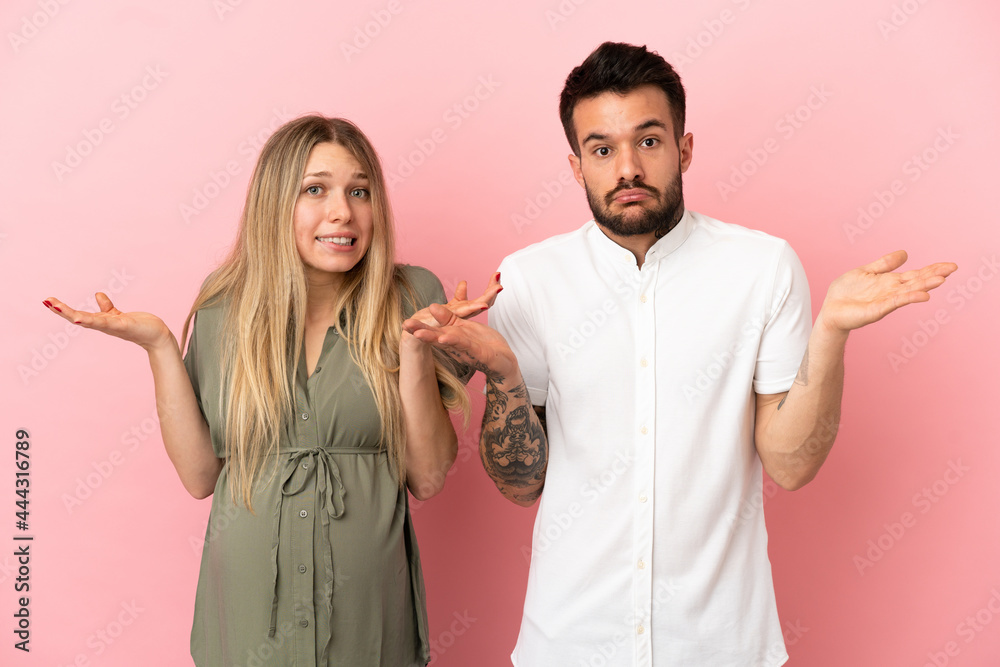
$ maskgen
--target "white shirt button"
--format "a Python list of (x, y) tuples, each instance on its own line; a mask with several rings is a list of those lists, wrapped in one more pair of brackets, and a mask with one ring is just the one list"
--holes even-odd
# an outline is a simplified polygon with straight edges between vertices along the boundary
[(644, 569), (645, 567), (645, 565), (644, 560), (640, 559), (639, 560), (637, 564), (638, 569)]
[(644, 633), (644, 627), (643, 625), (639, 625), (636, 630), (638, 635), (639, 633), (640, 635)]
[(643, 494), (639, 496), (639, 502), (642, 503), (646, 503), (647, 501), (647, 496), (644, 494)]
[(647, 296), (643, 294), (643, 295), (640, 296), (640, 300), (642, 303), (646, 303), (648, 299), (647, 300)]
[(643, 357), (640, 362), (640, 365), (645, 368), (646, 367), (648, 366), (648, 362), (646, 358), (644, 357)]
[(642, 435), (646, 435), (648, 432), (648, 431), (647, 427), (643, 426), (642, 428), (641, 426), (640, 432)]

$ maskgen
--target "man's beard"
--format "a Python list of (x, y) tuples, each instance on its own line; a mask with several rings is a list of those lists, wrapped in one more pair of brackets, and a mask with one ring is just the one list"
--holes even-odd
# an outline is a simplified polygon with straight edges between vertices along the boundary
[[(585, 186), (588, 202), (596, 222), (614, 235), (625, 237), (655, 233), (656, 238), (662, 238), (678, 223), (684, 212), (681, 176), (679, 170), (674, 179), (665, 189), (662, 194), (657, 189), (638, 181), (622, 182), (606, 195), (603, 202), (599, 201), (598, 196), (589, 187)], [(610, 207), (616, 194), (625, 189), (643, 189), (660, 201), (659, 206), (647, 210), (643, 209), (639, 217), (623, 213), (611, 214)], [(627, 205), (630, 207), (642, 209), (641, 203)]]

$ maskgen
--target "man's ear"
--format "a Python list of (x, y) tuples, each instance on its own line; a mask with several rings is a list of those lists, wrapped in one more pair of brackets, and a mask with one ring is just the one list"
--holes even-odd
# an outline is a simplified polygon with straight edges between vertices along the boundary
[(690, 165), (693, 157), (693, 137), (692, 133), (687, 133), (679, 140), (678, 145), (680, 156), (680, 169), (681, 173), (685, 173)]
[(585, 183), (582, 171), (581, 162), (581, 157), (571, 153), (568, 157), (569, 162), (575, 178), (580, 185), (580, 186), (585, 188)]

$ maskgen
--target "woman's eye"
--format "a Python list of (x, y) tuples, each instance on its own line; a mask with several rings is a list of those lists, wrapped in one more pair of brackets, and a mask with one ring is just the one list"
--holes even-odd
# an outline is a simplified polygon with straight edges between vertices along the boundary
[(317, 185), (313, 185), (306, 188), (306, 192), (311, 195), (315, 195), (319, 194), (321, 190), (321, 186)]
[(354, 188), (350, 194), (354, 197), (360, 198), (364, 198), (368, 196), (368, 191), (363, 188)]

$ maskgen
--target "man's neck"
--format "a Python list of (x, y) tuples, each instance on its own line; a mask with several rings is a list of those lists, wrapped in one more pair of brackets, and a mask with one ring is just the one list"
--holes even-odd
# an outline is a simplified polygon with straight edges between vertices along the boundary
[(647, 234), (641, 235), (620, 236), (611, 232), (606, 228), (597, 223), (602, 232), (610, 239), (620, 246), (631, 252), (635, 258), (637, 267), (641, 269), (647, 252), (659, 239), (652, 232)]
[(604, 234), (618, 245), (630, 251), (635, 258), (638, 268), (641, 269), (647, 253), (653, 245), (677, 226), (685, 213), (685, 209), (682, 209), (664, 233), (651, 232), (647, 234), (624, 236), (615, 234), (595, 220), (596, 224)]

